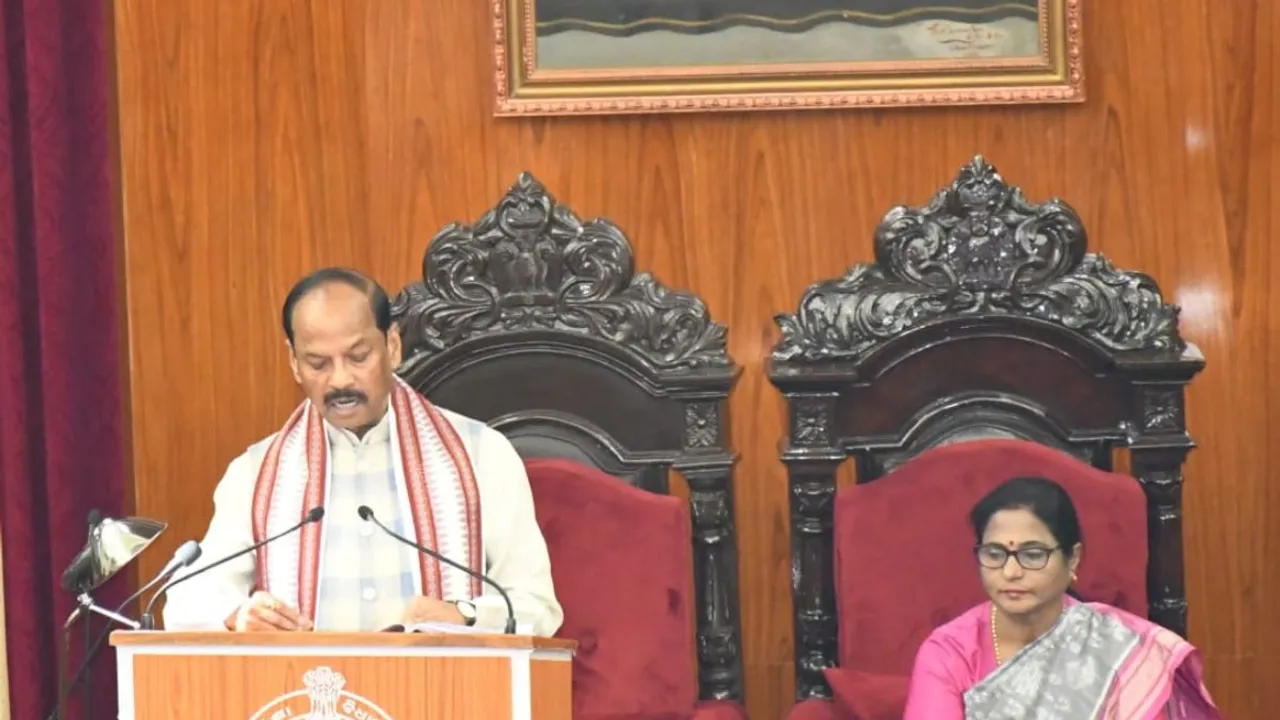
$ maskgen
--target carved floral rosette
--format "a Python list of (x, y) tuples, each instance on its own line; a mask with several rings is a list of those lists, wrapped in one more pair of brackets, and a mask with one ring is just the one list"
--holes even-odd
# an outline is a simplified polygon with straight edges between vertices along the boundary
[(858, 264), (842, 277), (814, 284), (803, 294), (797, 314), (776, 316), (783, 336), (773, 351), (774, 360), (784, 364), (862, 358), (877, 345), (932, 322), (993, 314), (1030, 318), (1051, 323), (1085, 336), (1112, 351), (1165, 351), (1176, 355), (1185, 348), (1177, 327), (1178, 307), (1164, 302), (1158, 285), (1146, 274), (1119, 270), (1101, 254), (1087, 253), (1087, 235), (1077, 214), (1067, 203), (1055, 198), (1040, 204), (1028, 202), (1020, 188), (1007, 184), (994, 167), (979, 156), (961, 169), (957, 178), (922, 208), (896, 207), (889, 211), (875, 231), (875, 264)]
[(424, 257), (422, 282), (409, 285), (395, 300), (392, 310), (404, 337), (406, 355), (437, 353), (476, 336), (531, 330), (554, 330), (589, 335), (629, 349), (658, 371), (729, 368), (725, 326), (712, 322), (704, 303), (694, 295), (668, 289), (647, 273), (635, 273), (631, 246), (622, 231), (609, 220), (597, 219), (585, 223), (569, 209), (560, 205), (532, 175), (523, 173), (494, 209), (484, 214), (474, 226), (451, 224), (434, 236)]

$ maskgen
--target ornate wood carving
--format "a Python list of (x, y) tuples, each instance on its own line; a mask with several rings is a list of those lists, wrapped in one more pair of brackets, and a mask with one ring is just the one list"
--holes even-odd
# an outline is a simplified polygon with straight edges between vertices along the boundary
[(1175, 367), (1152, 368), (1153, 379), (1166, 380), (1164, 384), (1138, 385), (1136, 394), (1140, 397), (1140, 408), (1130, 426), (1139, 428), (1129, 439), (1132, 471), (1142, 484), (1148, 499), (1148, 544), (1150, 556), (1149, 583), (1150, 615), (1152, 620), (1185, 636), (1187, 615), (1182, 556), (1182, 491), (1184, 462), (1194, 444), (1185, 429), (1183, 407), (1184, 388), (1189, 376)]
[(393, 316), (402, 333), (405, 361), (399, 371), (406, 380), (445, 407), (482, 419), (505, 432), (523, 455), (559, 455), (591, 463), (646, 490), (666, 493), (670, 468), (686, 476), (691, 490), (700, 690), (702, 699), (743, 699), (736, 540), (733, 520), (732, 471), (736, 456), (727, 445), (726, 402), (737, 372), (726, 351), (726, 328), (712, 320), (704, 303), (694, 295), (667, 288), (649, 274), (635, 272), (631, 245), (619, 227), (602, 218), (585, 222), (560, 203), (530, 174), (523, 173), (496, 206), (472, 225), (452, 224), (439, 231), (425, 252), (421, 282), (410, 284), (394, 299)]
[(875, 232), (875, 264), (856, 266), (842, 278), (816, 283), (804, 293), (798, 314), (777, 318), (783, 337), (773, 353), (775, 360), (855, 359), (898, 335), (934, 322), (966, 317), (1007, 315), (1044, 320), (1085, 336), (1115, 351), (1154, 349), (1181, 351), (1176, 307), (1164, 303), (1154, 280), (1142, 274), (1117, 270), (1106, 257), (1086, 252), (1087, 235), (1074, 209), (1056, 198), (1040, 204), (1028, 202), (1019, 188), (1008, 185), (980, 155), (961, 170), (958, 178), (922, 208), (894, 207)]
[(1182, 568), (1181, 491), (1183, 461), (1194, 445), (1184, 427), (1183, 388), (1203, 366), (1203, 357), (1178, 334), (1178, 307), (1165, 302), (1156, 282), (1142, 273), (1120, 270), (1103, 256), (1087, 252), (1087, 235), (1076, 212), (1062, 199), (1033, 204), (979, 155), (922, 208), (896, 207), (888, 212), (874, 233), (875, 263), (856, 266), (842, 277), (816, 282), (805, 291), (795, 313), (776, 317), (782, 334), (771, 355), (769, 377), (788, 399), (792, 427), (782, 458), (788, 469), (792, 493), (793, 579), (797, 637), (797, 698), (831, 696), (820, 670), (836, 662), (831, 526), (836, 467), (848, 454), (857, 457), (858, 482), (870, 482), (929, 447), (981, 437), (1012, 436), (1049, 444), (1110, 471), (1112, 448), (1129, 447), (1134, 474), (1146, 492), (1150, 519), (1149, 596), (1152, 619), (1185, 634), (1186, 610)]
[(589, 335), (630, 350), (660, 370), (730, 366), (725, 350), (726, 327), (713, 322), (702, 301), (691, 294), (669, 290), (647, 273), (635, 273), (630, 242), (616, 225), (600, 218), (584, 224), (571, 210), (558, 204), (532, 175), (524, 172), (495, 208), (484, 215), (474, 226), (451, 224), (431, 241), (423, 262), (423, 281), (407, 287), (396, 304), (406, 347), (419, 352), (438, 352), (480, 335), (533, 330), (551, 330)]

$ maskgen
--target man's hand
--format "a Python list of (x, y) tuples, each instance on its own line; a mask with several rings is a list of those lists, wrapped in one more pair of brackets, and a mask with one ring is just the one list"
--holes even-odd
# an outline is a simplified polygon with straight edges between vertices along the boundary
[(409, 602), (402, 617), (403, 624), (408, 625), (435, 622), (439, 622), (462, 625), (466, 625), (467, 621), (454, 604), (441, 600), (419, 596)]
[(269, 594), (260, 591), (254, 593), (227, 621), (228, 629), (239, 632), (270, 631), (308, 631), (312, 629), (311, 621), (301, 617), (299, 611)]

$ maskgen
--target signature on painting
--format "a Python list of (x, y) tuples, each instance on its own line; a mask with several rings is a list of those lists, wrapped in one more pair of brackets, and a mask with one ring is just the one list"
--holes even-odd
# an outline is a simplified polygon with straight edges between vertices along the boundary
[(925, 26), (924, 31), (938, 43), (948, 48), (954, 56), (969, 57), (978, 57), (988, 55), (1008, 39), (1010, 33), (1000, 28), (963, 24), (950, 21), (932, 21)]

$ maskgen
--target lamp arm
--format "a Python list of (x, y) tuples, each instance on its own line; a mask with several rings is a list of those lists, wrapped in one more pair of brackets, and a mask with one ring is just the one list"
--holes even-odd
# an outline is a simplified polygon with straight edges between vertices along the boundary
[(140, 623), (113, 611), (101, 607), (96, 604), (91, 596), (87, 593), (83, 593), (78, 597), (79, 605), (85, 610), (98, 614), (133, 630), (137, 630), (141, 627)]

